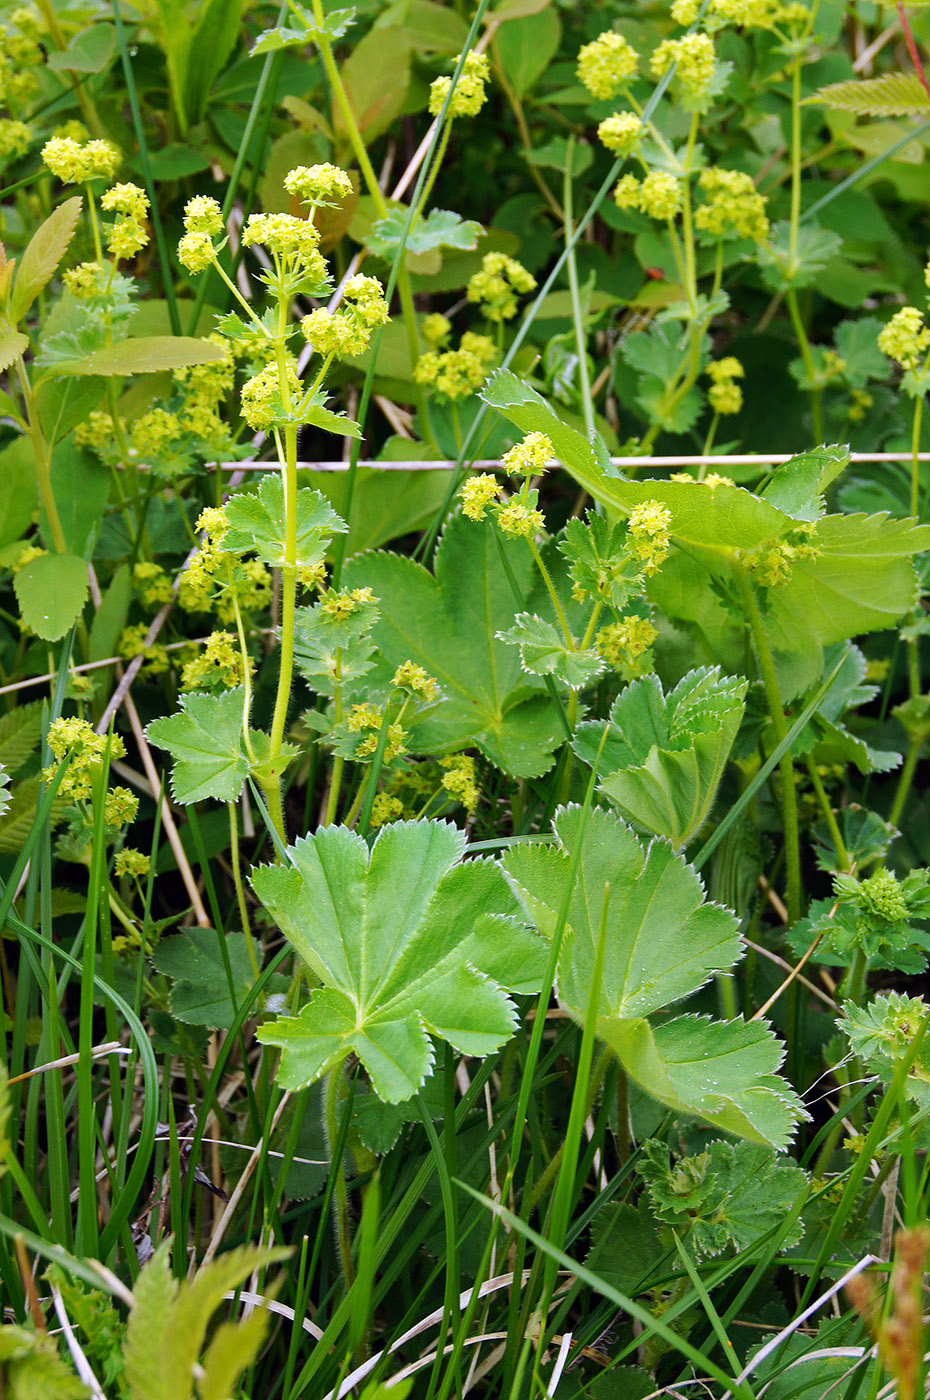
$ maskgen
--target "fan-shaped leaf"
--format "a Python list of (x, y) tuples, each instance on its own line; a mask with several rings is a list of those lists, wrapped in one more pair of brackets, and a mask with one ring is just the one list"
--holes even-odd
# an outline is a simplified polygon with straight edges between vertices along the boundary
[(545, 949), (539, 940), (508, 918), (517, 908), (497, 865), (480, 860), (460, 864), (465, 836), (448, 823), (423, 821), (394, 824), (383, 829), (369, 854), (365, 840), (342, 827), (325, 828), (289, 847), (290, 866), (262, 867), (253, 874), (253, 888), (321, 985), (298, 1015), (261, 1026), (258, 1039), (283, 1048), (279, 1079), (288, 1088), (304, 1087), (354, 1051), (368, 1070), (376, 1094), (387, 1102), (400, 1102), (415, 1093), (432, 1067), (432, 1052), (427, 1031), (467, 1054), (486, 1055), (509, 1039), (515, 1024), (515, 1007), (501, 987), (525, 990), (540, 983)]

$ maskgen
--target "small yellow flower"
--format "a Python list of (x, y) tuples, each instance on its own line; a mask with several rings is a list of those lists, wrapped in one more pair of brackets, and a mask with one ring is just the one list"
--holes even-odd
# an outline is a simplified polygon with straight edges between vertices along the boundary
[(710, 167), (701, 172), (698, 183), (707, 200), (695, 211), (695, 225), (713, 237), (724, 238), (750, 238), (757, 243), (764, 243), (769, 233), (769, 221), (765, 211), (766, 200), (756, 190), (751, 176), (743, 172)]
[(641, 188), (640, 181), (630, 172), (620, 177), (613, 191), (614, 204), (621, 209), (639, 209), (641, 200)]
[(639, 207), (650, 217), (661, 220), (670, 220), (680, 211), (682, 200), (682, 190), (680, 181), (666, 172), (656, 170), (646, 175), (641, 184), (639, 192)]
[(155, 408), (140, 416), (133, 424), (131, 431), (131, 444), (136, 453), (142, 457), (158, 455), (181, 435), (180, 423), (176, 415), (161, 408)]
[(471, 520), (476, 521), (484, 519), (488, 505), (500, 496), (502, 488), (494, 476), (484, 473), (468, 477), (461, 489), (463, 513)]
[(114, 870), (117, 877), (143, 878), (150, 872), (150, 857), (137, 849), (125, 846), (114, 858)]
[(619, 622), (602, 627), (595, 638), (595, 649), (614, 670), (631, 670), (637, 674), (641, 667), (641, 660), (658, 635), (657, 630), (648, 619), (635, 615), (627, 615)]
[(192, 198), (185, 205), (183, 219), (185, 231), (189, 233), (203, 233), (213, 237), (224, 230), (221, 206), (214, 197), (199, 195)]
[(107, 140), (91, 140), (82, 145), (69, 137), (52, 137), (43, 147), (42, 160), (51, 173), (64, 183), (81, 183), (96, 177), (112, 178), (121, 158), (118, 148)]
[(178, 244), (177, 252), (179, 263), (193, 274), (200, 273), (212, 264), (216, 256), (216, 252), (210, 234), (200, 231), (191, 231), (184, 234)]
[(422, 333), (428, 344), (435, 346), (443, 344), (451, 331), (451, 322), (443, 315), (439, 313), (433, 313), (424, 317), (421, 326)]
[[(244, 676), (243, 658), (236, 639), (231, 633), (224, 631), (214, 631), (209, 637), (200, 652), (183, 665), (181, 688), (186, 691), (217, 685), (224, 688), (231, 689), (243, 684)], [(253, 671), (253, 663), (249, 660), (249, 672)]]
[(20, 119), (2, 118), (0, 122), (0, 159), (7, 160), (17, 159), (25, 154), (32, 138), (32, 128)]
[(370, 820), (371, 827), (377, 828), (400, 819), (403, 814), (403, 802), (397, 797), (384, 792), (379, 792), (374, 798)]
[(392, 686), (398, 689), (405, 689), (429, 705), (439, 698), (440, 692), (436, 679), (428, 674), (425, 669), (412, 661), (406, 661), (397, 668), (392, 679)]
[[(466, 57), (448, 108), (449, 119), (461, 116), (474, 116), (480, 111), (486, 100), (485, 84), (490, 79), (490, 65), (486, 55), (471, 52)], [(452, 87), (452, 78), (441, 77), (434, 80), (430, 87), (428, 109), (431, 116), (438, 116)]]
[(878, 347), (885, 355), (901, 364), (905, 370), (916, 370), (921, 358), (930, 346), (930, 331), (924, 323), (920, 311), (911, 306), (905, 306), (896, 312), (877, 337)]
[(643, 562), (643, 574), (654, 575), (668, 554), (670, 538), (671, 512), (657, 500), (648, 500), (636, 506), (631, 510), (628, 522), (628, 534), (629, 546), (634, 556)]
[(444, 756), (440, 760), (440, 765), (445, 771), (442, 776), (441, 785), (449, 794), (457, 798), (465, 808), (469, 818), (473, 817), (479, 801), (479, 791), (476, 779), (476, 770), (475, 759), (470, 755), (458, 753)]
[(101, 289), (101, 266), (95, 262), (86, 262), (78, 265), (74, 268), (63, 272), (62, 276), (65, 287), (70, 294), (79, 299), (85, 299), (95, 296)]
[(348, 198), (353, 192), (352, 180), (346, 172), (335, 165), (324, 163), (306, 167), (302, 166), (293, 169), (285, 176), (283, 184), (286, 192), (304, 203), (316, 206), (334, 206)]
[(113, 828), (118, 828), (129, 825), (134, 821), (138, 811), (139, 802), (137, 797), (125, 787), (117, 786), (110, 790), (106, 796), (104, 810), (104, 818), (106, 826)]
[(494, 323), (512, 319), (518, 310), (517, 295), (525, 295), (536, 288), (536, 279), (516, 260), (500, 252), (489, 252), (483, 256), (481, 269), (469, 279), (466, 295), (469, 301), (480, 304), (484, 315)]
[(170, 579), (160, 565), (152, 561), (138, 561), (133, 568), (133, 582), (145, 607), (158, 608), (171, 601), (172, 591)]
[(635, 76), (639, 55), (624, 37), (613, 31), (605, 31), (579, 51), (577, 63), (577, 78), (597, 100), (607, 100), (615, 96), (628, 81)]
[(527, 537), (544, 529), (545, 525), (544, 517), (540, 511), (523, 504), (513, 497), (507, 504), (497, 510), (496, 517), (501, 530), (507, 535), (515, 537)]
[(707, 34), (696, 32), (673, 39), (666, 39), (659, 44), (650, 59), (650, 70), (655, 78), (661, 78), (672, 64), (676, 64), (675, 77), (687, 97), (692, 100), (700, 100), (707, 92), (713, 79), (715, 64), (715, 52), (713, 40)]
[(642, 137), (644, 128), (642, 120), (633, 112), (624, 112), (616, 114), (601, 121), (598, 127), (598, 138), (607, 149), (617, 154), (627, 155), (636, 148)]
[(504, 453), (501, 462), (508, 473), (529, 476), (540, 474), (545, 471), (550, 461), (554, 459), (555, 453), (552, 443), (548, 436), (540, 432), (532, 432)]
[(113, 186), (102, 194), (100, 202), (103, 209), (108, 212), (117, 212), (129, 217), (137, 222), (141, 222), (147, 215), (149, 210), (149, 200), (145, 192), (134, 183), (121, 183)]

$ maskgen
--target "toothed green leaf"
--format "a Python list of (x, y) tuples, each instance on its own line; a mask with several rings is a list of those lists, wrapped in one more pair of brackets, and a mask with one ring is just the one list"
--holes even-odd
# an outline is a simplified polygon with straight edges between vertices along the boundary
[[(279, 474), (273, 473), (264, 478), (256, 492), (232, 495), (225, 508), (230, 527), (221, 541), (223, 549), (234, 553), (254, 552), (269, 565), (280, 567), (285, 563), (285, 505), (283, 484)], [(298, 567), (313, 567), (321, 562), (332, 534), (346, 532), (346, 524), (318, 492), (305, 488), (297, 491), (297, 544), (296, 561)]]
[(237, 801), (249, 770), (249, 762), (243, 739), (243, 690), (238, 688), (217, 696), (193, 692), (181, 697), (181, 710), (173, 715), (157, 719), (149, 724), (145, 734), (150, 742), (170, 753), (174, 761), (171, 779), (172, 794), (177, 802), (187, 804), (209, 797), (224, 801)]
[(514, 626), (496, 634), (500, 640), (519, 646), (523, 668), (535, 675), (551, 675), (573, 690), (581, 689), (604, 670), (604, 661), (594, 649), (578, 650), (568, 648), (564, 638), (555, 625), (533, 614), (523, 613), (517, 615)]
[(497, 865), (482, 861), (461, 862), (465, 835), (448, 823), (424, 821), (392, 824), (381, 831), (370, 852), (363, 838), (341, 827), (327, 827), (289, 847), (290, 865), (260, 867), (252, 876), (254, 890), (321, 985), (298, 1015), (263, 1025), (257, 1033), (261, 1042), (283, 1048), (278, 1080), (292, 1090), (311, 1083), (353, 1051), (368, 1070), (375, 1093), (386, 1102), (401, 1102), (415, 1093), (431, 1070), (433, 1055), (428, 1033), (473, 1056), (490, 1054), (510, 1038), (516, 1022), (515, 1007), (501, 987), (540, 985), (544, 945), (510, 919), (517, 908)]

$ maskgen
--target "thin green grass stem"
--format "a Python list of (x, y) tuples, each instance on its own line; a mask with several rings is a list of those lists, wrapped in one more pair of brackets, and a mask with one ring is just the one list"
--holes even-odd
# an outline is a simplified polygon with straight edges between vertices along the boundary
[(581, 403), (586, 432), (590, 441), (595, 439), (595, 415), (588, 371), (585, 317), (580, 295), (575, 248), (572, 238), (573, 205), (572, 196), (574, 138), (571, 134), (567, 141), (565, 173), (563, 185), (564, 233), (566, 244), (568, 282), (572, 309), (572, 316), (578, 359)]

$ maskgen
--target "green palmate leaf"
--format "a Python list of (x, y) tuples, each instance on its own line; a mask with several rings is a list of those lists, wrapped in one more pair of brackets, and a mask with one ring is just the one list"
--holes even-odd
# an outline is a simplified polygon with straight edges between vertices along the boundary
[[(379, 684), (388, 685), (396, 667), (408, 659), (417, 662), (438, 680), (444, 697), (417, 717), (414, 731), (417, 748), (424, 753), (441, 752), (474, 744), (503, 771), (522, 777), (539, 775), (551, 767), (553, 751), (563, 736), (555, 707), (543, 690), (543, 681), (522, 672), (518, 651), (497, 639), (496, 633), (512, 624), (519, 607), (501, 561), (492, 526), (454, 516), (448, 525), (436, 555), (435, 578), (407, 557), (382, 553), (361, 556), (348, 564), (344, 575), (347, 587), (370, 586), (380, 602), (381, 614), (372, 634), (380, 655), (371, 676)], [(533, 567), (528, 551), (520, 549), (509, 561), (521, 600), (525, 605), (533, 586)]]
[(764, 283), (774, 290), (795, 290), (813, 285), (818, 277), (836, 256), (842, 246), (842, 238), (832, 230), (822, 229), (811, 223), (802, 224), (797, 231), (796, 240), (792, 243), (791, 225), (786, 221), (780, 221), (772, 225), (770, 244), (759, 246), (758, 261)]
[(376, 1094), (387, 1102), (400, 1102), (415, 1093), (431, 1069), (433, 1054), (427, 1031), (470, 1056), (490, 1054), (510, 1038), (516, 1022), (514, 1005), (501, 987), (525, 990), (540, 983), (545, 949), (541, 943), (511, 919), (517, 907), (497, 866), (480, 860), (461, 864), (465, 835), (443, 821), (401, 822), (382, 829), (370, 853), (364, 839), (343, 828), (329, 827), (289, 847), (290, 866), (263, 867), (252, 874), (255, 891), (320, 983), (299, 1015), (262, 1026), (257, 1033), (263, 1043), (282, 1047), (279, 1081), (291, 1090), (311, 1083), (353, 1051), (366, 1067)]
[[(594, 810), (583, 825), (581, 807), (562, 809), (554, 824), (559, 847), (517, 846), (506, 853), (503, 870), (541, 933), (551, 938), (569, 893), (568, 917), (560, 952), (557, 976), (558, 999), (581, 1025), (586, 1017), (601, 923), (605, 918), (608, 940), (597, 1010), (597, 1035), (616, 1052), (628, 1074), (656, 1099), (677, 1111), (696, 1114), (728, 1132), (777, 1146), (783, 1146), (802, 1110), (789, 1085), (776, 1074), (784, 1053), (768, 1027), (758, 1022), (716, 1022), (688, 1015), (653, 1026), (646, 1018), (696, 991), (712, 974), (731, 967), (742, 954), (734, 916), (724, 908), (706, 902), (698, 874), (663, 841), (644, 847), (630, 829), (608, 811)], [(574, 889), (568, 888), (573, 860), (578, 860)]]
[(151, 336), (130, 338), (111, 346), (96, 350), (80, 359), (67, 359), (55, 364), (49, 372), (58, 375), (82, 375), (123, 376), (151, 373), (213, 362), (223, 358), (226, 351), (208, 341), (186, 336)]
[[(877, 995), (869, 1006), (862, 1008), (850, 1002), (843, 1003), (843, 1019), (838, 1022), (840, 1029), (848, 1036), (852, 1053), (865, 1061), (870, 1071), (877, 1074), (884, 1084), (890, 1083), (899, 1064), (910, 1051), (914, 1037), (927, 1015), (928, 1005), (922, 998), (891, 992)], [(925, 1039), (904, 1083), (908, 1096), (924, 1107), (930, 1106), (930, 1050)]]
[(913, 73), (891, 73), (868, 79), (843, 81), (822, 87), (809, 101), (817, 101), (838, 110), (851, 112), (861, 116), (889, 117), (919, 114), (930, 110), (930, 99), (917, 74)]
[(569, 649), (561, 633), (554, 624), (530, 613), (520, 613), (515, 619), (515, 626), (496, 634), (499, 639), (519, 646), (522, 667), (533, 675), (551, 675), (573, 690), (581, 689), (604, 670), (605, 664), (602, 657), (592, 649), (583, 650)]
[[(902, 760), (901, 753), (872, 748), (860, 737), (850, 731), (844, 719), (849, 711), (873, 700), (878, 693), (878, 687), (863, 684), (867, 668), (866, 658), (858, 647), (847, 647), (833, 683), (807, 724), (794, 741), (791, 751), (797, 756), (814, 753), (816, 761), (822, 763), (854, 763), (862, 773), (889, 771), (899, 766)], [(838, 646), (825, 651), (825, 670), (829, 673), (840, 659)]]
[(13, 331), (0, 337), (0, 371), (8, 369), (24, 352), (29, 347), (29, 337), (22, 333)]
[[(225, 506), (229, 528), (223, 539), (223, 549), (235, 553), (254, 552), (269, 565), (280, 567), (285, 563), (285, 510), (284, 487), (280, 475), (274, 473), (264, 477), (257, 491), (233, 495)], [(297, 567), (313, 567), (322, 561), (328, 543), (334, 533), (346, 531), (345, 523), (318, 492), (304, 487), (297, 492)]]
[(310, 42), (321, 37), (331, 42), (343, 36), (355, 20), (356, 8), (346, 8), (330, 11), (321, 23), (317, 23), (312, 13), (295, 4), (294, 11), (298, 22), (295, 27), (278, 27), (263, 31), (250, 51), (251, 57), (289, 47), (304, 47)]
[(70, 244), (81, 208), (81, 197), (72, 197), (63, 202), (39, 228), (30, 240), (17, 266), (9, 308), (9, 320), (14, 324), (20, 320), (52, 277)]
[(15, 575), (14, 588), (24, 624), (43, 640), (56, 641), (63, 637), (82, 611), (89, 589), (88, 564), (76, 554), (44, 554), (33, 560)]
[(492, 374), (479, 395), (489, 406), (497, 409), (525, 434), (534, 431), (543, 432), (550, 438), (557, 458), (579, 481), (588, 480), (594, 485), (605, 479), (595, 449), (580, 432), (563, 423), (545, 399), (509, 370), (499, 370)]
[(47, 1334), (34, 1332), (13, 1324), (0, 1326), (0, 1380), (5, 1394), (12, 1400), (78, 1400), (86, 1400), (87, 1389), (72, 1369), (59, 1355), (54, 1342)]
[(575, 595), (585, 595), (606, 602), (619, 609), (642, 592), (642, 562), (627, 548), (627, 534), (625, 522), (611, 522), (603, 515), (589, 512), (584, 522), (574, 516), (567, 522), (563, 536), (558, 545), (559, 552), (568, 560), (570, 577)]
[(633, 682), (614, 702), (608, 722), (592, 722), (579, 725), (574, 746), (578, 756), (593, 765), (606, 728), (608, 733), (600, 761), (601, 788), (629, 819), (653, 834), (666, 837), (679, 850), (698, 834), (708, 817), (743, 714), (747, 681), (721, 676), (718, 668), (702, 668), (688, 673), (666, 697), (656, 675)]
[(216, 696), (193, 692), (181, 697), (181, 711), (152, 721), (146, 731), (147, 739), (158, 747), (169, 751), (174, 761), (171, 778), (172, 794), (177, 803), (190, 804), (208, 796), (226, 802), (237, 800), (249, 770), (249, 762), (243, 740), (243, 690), (238, 688)]
[[(806, 1174), (796, 1166), (779, 1164), (771, 1150), (758, 1143), (713, 1141), (697, 1156), (683, 1158), (671, 1165), (667, 1146), (653, 1139), (644, 1144), (639, 1168), (648, 1185), (655, 1218), (684, 1235), (693, 1253), (699, 1257), (713, 1256), (728, 1247), (744, 1250), (783, 1221), (808, 1183)], [(800, 1222), (784, 1242), (785, 1249), (798, 1242), (803, 1232)]]
[[(480, 224), (472, 220), (463, 220), (453, 211), (433, 209), (426, 218), (416, 220), (404, 244), (408, 252), (418, 255), (438, 247), (449, 247), (464, 250), (474, 249), (485, 230)], [(387, 216), (374, 224), (367, 243), (371, 251), (387, 257), (402, 242), (408, 214), (405, 209), (392, 209)]]

